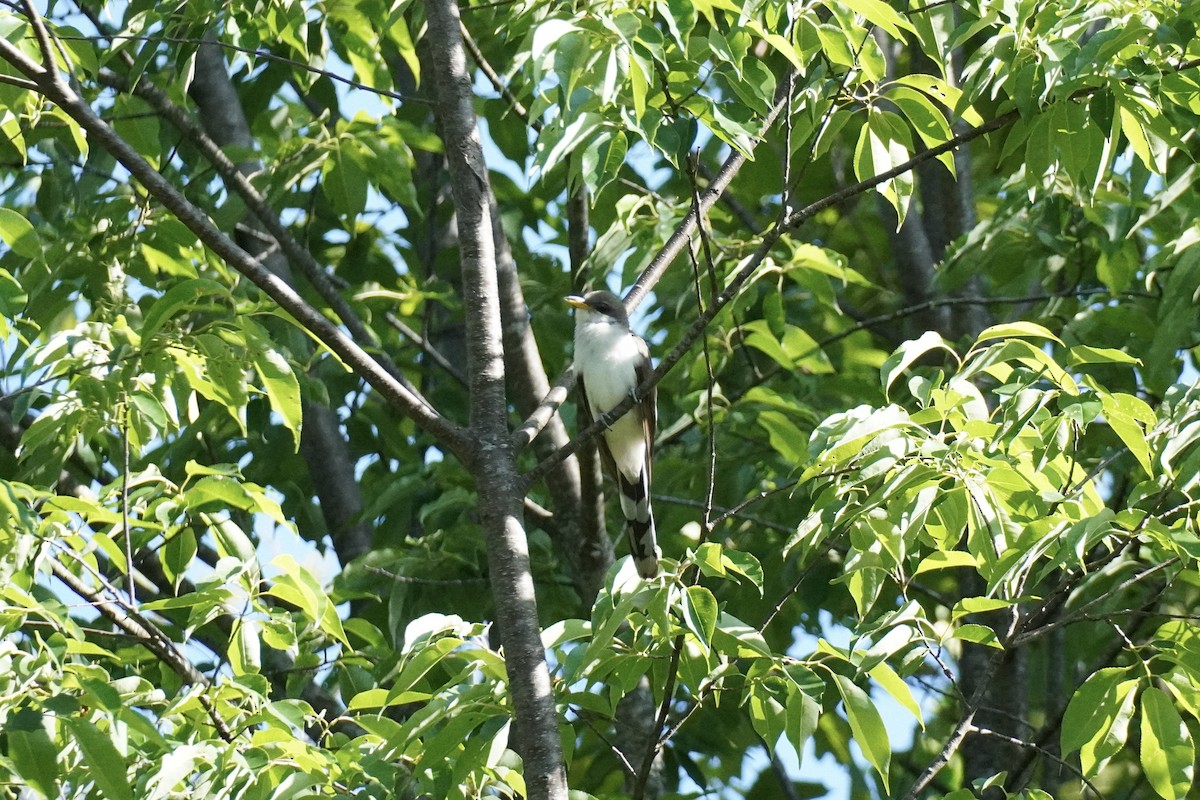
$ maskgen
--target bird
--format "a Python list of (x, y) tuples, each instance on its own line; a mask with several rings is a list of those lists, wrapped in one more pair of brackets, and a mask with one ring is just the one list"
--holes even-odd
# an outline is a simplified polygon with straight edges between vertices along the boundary
[[(584, 428), (631, 396), (653, 371), (646, 342), (633, 332), (623, 302), (611, 292), (599, 290), (564, 298), (575, 309), (574, 362), (580, 399), (579, 412), (580, 427)], [(656, 390), (652, 389), (641, 396), (636, 396), (633, 408), (612, 423), (598, 438), (598, 449), (606, 469), (618, 485), (621, 508), (628, 525), (630, 548), (638, 574), (648, 580), (657, 577), (661, 555), (657, 542), (650, 495), (654, 440), (656, 432)]]

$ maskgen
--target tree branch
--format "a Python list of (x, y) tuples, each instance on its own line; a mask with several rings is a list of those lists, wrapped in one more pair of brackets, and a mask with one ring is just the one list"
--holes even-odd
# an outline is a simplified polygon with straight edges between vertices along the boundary
[[(195, 668), (174, 646), (170, 639), (151, 623), (133, 613), (117, 601), (105, 598), (102, 592), (93, 589), (55, 558), (50, 560), (51, 570), (55, 577), (86, 601), (119, 629), (145, 646), (189, 684), (207, 688), (211, 685), (209, 679)], [(204, 694), (200, 694), (199, 698), (221, 738), (227, 742), (233, 742), (234, 734), (212, 704)]]
[[(325, 270), (308, 250), (293, 236), (266, 199), (249, 181), (238, 164), (234, 163), (188, 112), (171, 101), (167, 95), (143, 75), (131, 86), (129, 81), (107, 70), (101, 70), (98, 77), (101, 83), (123, 91), (129, 91), (147, 101), (155, 110), (188, 138), (212, 165), (228, 189), (243, 199), (247, 207), (274, 239), (290, 264), (295, 266), (330, 306), (360, 346), (378, 350), (378, 337), (363, 322), (341, 294)], [(374, 358), (413, 394), (419, 396), (419, 392), (405, 377), (385, 353), (376, 352)], [(215, 47), (217, 43), (207, 40), (202, 43), (198, 61), (208, 46)]]
[(111, 154), (144, 186), (148, 193), (170, 211), (210, 249), (262, 290), (384, 396), (389, 402), (408, 415), (441, 446), (467, 463), (474, 459), (474, 446), (461, 428), (443, 417), (424, 400), (397, 381), (370, 356), (336, 326), (216, 227), (206, 214), (188, 200), (105, 122), (55, 73), (48, 75), (9, 41), (0, 39), (0, 57), (37, 84), (44, 95), (58, 105), (88, 133), (92, 140)]

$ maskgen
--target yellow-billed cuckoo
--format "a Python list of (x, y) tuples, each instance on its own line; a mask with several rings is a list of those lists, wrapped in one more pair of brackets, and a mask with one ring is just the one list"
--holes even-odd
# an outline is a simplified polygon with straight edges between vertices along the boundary
[[(584, 296), (568, 296), (565, 301), (575, 308), (574, 362), (580, 396), (579, 423), (581, 430), (628, 398), (652, 371), (648, 348), (643, 340), (632, 332), (625, 307), (618, 297), (608, 291), (592, 291)], [(640, 577), (647, 579), (657, 576), (661, 552), (657, 545), (650, 495), (654, 436), (656, 432), (656, 393), (654, 389), (637, 399), (632, 408), (617, 420), (597, 439), (599, 451), (607, 470), (618, 485), (622, 512), (628, 523), (631, 551)]]

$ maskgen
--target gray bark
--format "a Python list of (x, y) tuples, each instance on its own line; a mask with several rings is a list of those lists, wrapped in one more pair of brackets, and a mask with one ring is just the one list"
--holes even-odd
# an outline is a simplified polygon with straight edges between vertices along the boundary
[(473, 109), (473, 98), (460, 31), (459, 11), (452, 0), (427, 0), (428, 31), (437, 97), (435, 107), (440, 122), (458, 223), (470, 384), (470, 430), (478, 446), (476, 457), (468, 462), (476, 482), (498, 625), (503, 633), (505, 659), (515, 716), (516, 750), (522, 755), (528, 795), (535, 800), (567, 797), (567, 785), (555, 705), (540, 632), (535, 595), (524, 528), (521, 483), (507, 421), (502, 321), (490, 206), (490, 188)]

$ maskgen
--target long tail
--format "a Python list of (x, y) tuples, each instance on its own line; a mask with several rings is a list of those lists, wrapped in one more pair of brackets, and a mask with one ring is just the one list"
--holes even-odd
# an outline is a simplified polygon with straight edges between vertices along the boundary
[(657, 544), (655, 527), (649, 494), (648, 475), (643, 469), (637, 481), (631, 482), (618, 473), (621, 507), (628, 524), (630, 547), (639, 575), (644, 579), (651, 579), (658, 575), (658, 561), (662, 554)]

